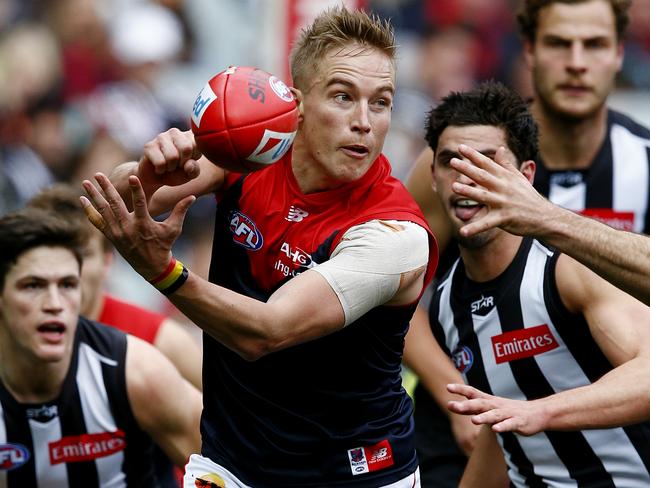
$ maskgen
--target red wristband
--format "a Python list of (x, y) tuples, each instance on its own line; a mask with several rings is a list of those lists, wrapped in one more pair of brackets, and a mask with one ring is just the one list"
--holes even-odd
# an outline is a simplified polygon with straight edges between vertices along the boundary
[(148, 281), (150, 282), (150, 283), (154, 285), (158, 283), (167, 277), (174, 269), (176, 265), (176, 259), (172, 256), (171, 260), (166, 268), (161, 274), (154, 278)]

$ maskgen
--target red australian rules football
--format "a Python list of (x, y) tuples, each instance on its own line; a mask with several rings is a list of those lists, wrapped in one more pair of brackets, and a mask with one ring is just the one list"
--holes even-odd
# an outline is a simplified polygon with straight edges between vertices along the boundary
[(193, 106), (191, 117), (191, 127), (199, 150), (215, 164), (229, 171), (246, 173), (263, 168), (278, 161), (290, 149), (298, 127), (298, 107), (293, 95), (285, 83), (270, 73), (254, 67), (230, 67), (209, 80), (199, 94)]

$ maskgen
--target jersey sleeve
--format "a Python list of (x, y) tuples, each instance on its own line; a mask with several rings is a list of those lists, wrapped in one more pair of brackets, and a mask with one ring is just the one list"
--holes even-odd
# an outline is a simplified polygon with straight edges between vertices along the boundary
[(399, 288), (401, 274), (427, 265), (429, 248), (427, 231), (419, 225), (409, 221), (381, 220), (373, 220), (350, 228), (344, 235), (328, 260), (312, 269), (325, 278), (337, 295), (345, 314), (345, 325), (352, 323), (370, 310), (392, 299)]

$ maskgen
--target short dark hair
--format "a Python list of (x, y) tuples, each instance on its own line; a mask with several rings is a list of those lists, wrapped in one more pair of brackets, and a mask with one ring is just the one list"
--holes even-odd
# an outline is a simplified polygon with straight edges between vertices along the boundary
[[(517, 21), (520, 33), (523, 38), (531, 42), (535, 41), (538, 24), (539, 12), (544, 8), (554, 3), (560, 3), (573, 4), (582, 3), (590, 0), (524, 0), (521, 8), (517, 16)], [(632, 2), (631, 0), (608, 0), (612, 8), (614, 14), (617, 37), (620, 41), (624, 38), (629, 22), (629, 17), (628, 12)]]
[(440, 104), (428, 113), (426, 124), (426, 140), (435, 153), (440, 136), (446, 127), (453, 126), (486, 125), (498, 127), (504, 130), (506, 137), (506, 143), (518, 160), (519, 164), (528, 160), (536, 160), (538, 156), (538, 129), (525, 101), (515, 92), (511, 90), (501, 83), (490, 81), (481, 84), (475, 89), (465, 92), (453, 92), (443, 98)]
[(28, 207), (6, 214), (0, 218), (0, 290), (4, 289), (6, 276), (9, 270), (17, 261), (22, 254), (36, 247), (45, 246), (62, 247), (71, 251), (79, 264), (80, 269), (82, 264), (83, 238), (78, 225), (55, 215), (51, 212), (41, 209)]
[(104, 252), (112, 251), (113, 247), (112, 243), (91, 224), (84, 211), (79, 200), (81, 190), (71, 184), (65, 183), (57, 183), (42, 190), (27, 202), (27, 206), (53, 212), (64, 219), (78, 223), (84, 239), (88, 240), (98, 233), (102, 238), (102, 248)]

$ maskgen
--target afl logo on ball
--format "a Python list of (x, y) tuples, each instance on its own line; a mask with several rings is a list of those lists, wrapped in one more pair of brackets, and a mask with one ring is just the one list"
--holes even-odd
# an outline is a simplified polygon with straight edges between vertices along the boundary
[(285, 83), (274, 76), (269, 76), (269, 83), (272, 89), (278, 97), (286, 102), (290, 102), (294, 100), (293, 95), (290, 90)]
[(282, 132), (278, 132), (266, 129), (258, 145), (255, 149), (246, 159), (251, 162), (268, 165), (276, 162), (284, 156), (290, 148), (296, 134), (296, 131), (288, 133)]

